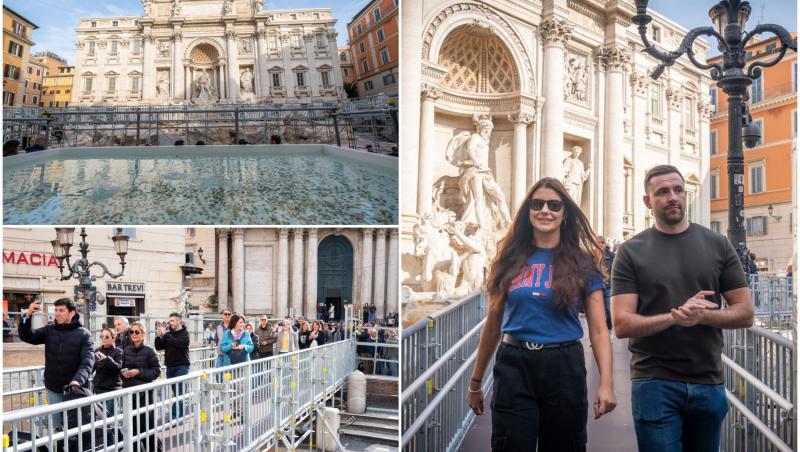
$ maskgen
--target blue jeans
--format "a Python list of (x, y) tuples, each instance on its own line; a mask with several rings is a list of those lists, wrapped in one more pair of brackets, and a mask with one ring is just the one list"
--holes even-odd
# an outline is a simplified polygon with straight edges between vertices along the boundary
[(721, 426), (728, 411), (724, 385), (697, 384), (652, 378), (632, 379), (631, 394), (633, 418), (640, 452), (710, 452), (719, 450)]
[[(63, 393), (59, 392), (55, 392), (48, 389), (46, 389), (48, 405), (52, 405), (63, 402)], [(50, 429), (60, 428), (63, 427), (63, 417), (62, 412), (58, 412), (53, 414), (53, 424)]]
[[(166, 372), (166, 379), (187, 375), (189, 371), (189, 366), (187, 365), (179, 366), (167, 367)], [(182, 400), (173, 405), (171, 410), (173, 419), (183, 416), (184, 408)], [(174, 396), (179, 396), (184, 394), (184, 383), (179, 383), (171, 385), (172, 391)]]

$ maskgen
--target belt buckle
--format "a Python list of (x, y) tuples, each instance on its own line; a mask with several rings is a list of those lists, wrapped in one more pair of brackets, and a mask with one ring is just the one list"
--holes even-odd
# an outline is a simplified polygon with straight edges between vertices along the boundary
[(527, 349), (534, 351), (538, 351), (542, 349), (544, 345), (545, 344), (538, 344), (529, 342), (525, 342), (524, 345)]

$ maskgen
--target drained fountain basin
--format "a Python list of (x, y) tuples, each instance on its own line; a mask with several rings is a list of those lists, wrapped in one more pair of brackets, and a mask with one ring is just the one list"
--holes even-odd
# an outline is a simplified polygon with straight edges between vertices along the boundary
[(236, 146), (183, 146), (88, 148), (64, 148), (4, 158), (3, 212), (5, 224), (137, 224), (335, 225), (388, 225), (398, 223), (398, 169), (397, 158), (327, 145), (240, 145)]

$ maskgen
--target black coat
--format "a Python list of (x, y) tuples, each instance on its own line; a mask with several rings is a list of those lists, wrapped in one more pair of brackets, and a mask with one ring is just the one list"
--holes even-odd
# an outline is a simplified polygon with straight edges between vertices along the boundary
[(115, 339), (115, 343), (117, 347), (123, 350), (127, 347), (133, 345), (130, 335), (130, 329), (127, 329), (124, 333), (118, 334)]
[(120, 373), (123, 363), (123, 350), (117, 347), (100, 347), (95, 350), (107, 356), (102, 360), (96, 359), (94, 367), (95, 371), (95, 375), (93, 381), (93, 388), (96, 393), (105, 392), (122, 388), (122, 381)]
[(190, 338), (188, 330), (184, 327), (177, 331), (169, 330), (164, 333), (160, 337), (156, 337), (154, 344), (156, 350), (164, 350), (164, 363), (166, 367), (187, 366), (191, 364), (189, 356)]
[(83, 387), (89, 387), (90, 378), (95, 359), (93, 341), (90, 332), (80, 325), (80, 315), (76, 312), (70, 324), (49, 324), (33, 331), (31, 327), (31, 319), (26, 318), (20, 322), (18, 330), (21, 341), (33, 344), (45, 344), (45, 369), (44, 373), (45, 387), (53, 392), (62, 393), (64, 386), (68, 385), (70, 381), (76, 381)]
[(128, 379), (123, 377), (123, 387), (127, 388), (148, 383), (157, 379), (160, 375), (160, 365), (155, 349), (143, 344), (138, 347), (132, 346), (126, 347), (123, 352), (123, 367), (130, 370), (139, 369), (139, 375)]

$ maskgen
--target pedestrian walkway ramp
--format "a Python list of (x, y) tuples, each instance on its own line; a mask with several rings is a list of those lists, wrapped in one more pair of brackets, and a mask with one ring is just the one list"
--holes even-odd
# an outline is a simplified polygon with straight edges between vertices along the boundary
[[(217, 369), (198, 370), (184, 376), (52, 405), (41, 405), (5, 413), (3, 419), (3, 451), (58, 450), (60, 445), (64, 450), (94, 450), (131, 451), (148, 441), (161, 443), (165, 451), (244, 451), (270, 449), (294, 450), (302, 443), (316, 443), (315, 432), (332, 431), (333, 427), (323, 420), (320, 427), (315, 426), (325, 406), (330, 406), (341, 392), (347, 377), (357, 367), (355, 339), (349, 339), (314, 348)], [(319, 446), (335, 446), (333, 450), (344, 450), (336, 435), (318, 435), (328, 442)], [(59, 414), (64, 418), (63, 429), (56, 428)]]
[[(485, 415), (477, 418), (466, 404), (467, 390), (477, 354), (477, 344), (486, 316), (487, 301), (484, 292), (475, 292), (437, 314), (430, 316), (403, 330), (401, 341), (402, 363), (402, 383), (401, 448), (406, 452), (473, 451), (490, 449), (491, 429), (490, 407), (487, 402)], [(796, 347), (784, 331), (755, 326), (747, 329), (724, 330), (723, 364), (729, 412), (724, 422), (720, 448), (721, 452), (772, 451), (790, 452), (796, 449)], [(614, 339), (612, 343), (615, 361), (614, 383), (619, 405), (615, 411), (596, 421), (589, 421), (587, 449), (595, 452), (637, 450), (630, 408), (630, 381), (628, 375), (627, 341)], [(584, 340), (590, 394), (594, 394), (597, 383), (596, 369), (588, 340)], [(488, 370), (483, 383), (484, 392), (491, 396), (493, 377)]]

